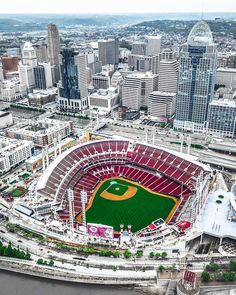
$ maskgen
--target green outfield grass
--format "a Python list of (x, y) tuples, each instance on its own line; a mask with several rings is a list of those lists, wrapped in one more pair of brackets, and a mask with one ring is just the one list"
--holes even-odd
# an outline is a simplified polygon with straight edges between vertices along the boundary
[[(149, 225), (153, 221), (159, 218), (166, 220), (169, 215), (176, 204), (175, 199), (153, 193), (134, 183), (131, 183), (123, 179), (117, 178), (113, 179), (109, 179), (102, 184), (97, 191), (91, 207), (87, 210), (86, 219), (88, 223), (98, 223), (113, 226), (116, 231), (120, 230), (120, 224), (124, 224), (125, 228), (130, 224), (132, 225), (132, 231), (135, 232)], [(121, 196), (128, 190), (128, 186), (133, 186), (138, 189), (135, 195), (127, 200), (116, 201), (105, 199), (99, 195), (104, 191), (106, 191), (115, 195)]]

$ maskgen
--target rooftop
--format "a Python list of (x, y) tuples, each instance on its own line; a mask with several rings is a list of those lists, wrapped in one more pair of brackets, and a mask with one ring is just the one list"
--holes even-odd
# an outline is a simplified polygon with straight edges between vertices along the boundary
[(176, 93), (166, 92), (158, 91), (154, 91), (150, 93), (153, 95), (157, 95), (169, 97), (172, 96), (176, 96)]
[(23, 47), (23, 51), (28, 50), (34, 50), (32, 43), (27, 41), (28, 42), (25, 42)]
[(227, 73), (231, 72), (229, 73), (235, 73), (236, 75), (236, 68), (225, 68), (221, 67), (217, 69), (217, 72), (229, 72)]
[(19, 149), (17, 148), (21, 148), (25, 145), (28, 145), (30, 142), (31, 141), (15, 139), (11, 139), (6, 137), (0, 137), (0, 157), (1, 157), (7, 154), (12, 152), (13, 151)]
[[(236, 222), (228, 220), (230, 205), (229, 207), (230, 202), (230, 198), (233, 194), (222, 189), (216, 191), (211, 193), (210, 194), (204, 208), (200, 214), (196, 223), (196, 231), (203, 232), (210, 235), (218, 237), (227, 237), (236, 238)], [(218, 196), (223, 194), (224, 198), (219, 200), (223, 201), (220, 205), (216, 201), (219, 199)]]
[(129, 78), (151, 78), (155, 75), (150, 72), (143, 73), (141, 72), (135, 72), (137, 73), (133, 73), (126, 76)]
[(213, 44), (213, 38), (212, 33), (209, 26), (206, 22), (202, 21), (200, 21), (196, 23), (191, 30), (187, 40), (187, 44), (194, 46), (201, 45), (205, 46), (208, 45)]
[(214, 100), (209, 104), (212, 105), (223, 106), (236, 108), (236, 101), (234, 100), (222, 99), (218, 99), (220, 100)]

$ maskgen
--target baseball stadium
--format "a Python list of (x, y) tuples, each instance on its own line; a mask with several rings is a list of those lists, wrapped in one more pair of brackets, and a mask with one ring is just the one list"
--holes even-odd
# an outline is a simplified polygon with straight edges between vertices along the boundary
[[(193, 223), (205, 201), (208, 192), (211, 172), (209, 167), (197, 161), (196, 158), (156, 146), (125, 140), (110, 139), (106, 140), (92, 141), (73, 147), (60, 155), (45, 171), (38, 181), (36, 186), (37, 196), (51, 201), (57, 205), (57, 215), (65, 222), (69, 222), (71, 213), (75, 222), (82, 225), (85, 214), (87, 223), (102, 225), (112, 227), (118, 234), (121, 226), (125, 228), (131, 228), (133, 233), (141, 234), (144, 229), (151, 230), (160, 220), (169, 226), (184, 220)], [(73, 210), (69, 207), (68, 194), (68, 188), (73, 192)], [(86, 192), (86, 199), (84, 205), (81, 196), (81, 192)], [(86, 209), (83, 215), (83, 205)]]

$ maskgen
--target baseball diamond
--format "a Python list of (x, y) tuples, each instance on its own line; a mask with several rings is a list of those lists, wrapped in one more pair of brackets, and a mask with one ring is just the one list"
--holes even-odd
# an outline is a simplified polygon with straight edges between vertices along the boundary
[[(153, 192), (139, 184), (129, 180), (121, 178), (111, 178), (103, 181), (96, 187), (91, 198), (90, 199), (86, 209), (86, 218), (88, 223), (95, 223), (113, 226), (115, 231), (120, 231), (120, 224), (124, 224), (125, 228), (130, 224), (133, 232), (136, 232), (147, 226), (152, 222), (160, 218), (168, 222), (178, 206), (179, 202), (177, 198), (167, 195)], [(77, 222), (81, 222), (82, 215), (81, 212), (76, 218)]]

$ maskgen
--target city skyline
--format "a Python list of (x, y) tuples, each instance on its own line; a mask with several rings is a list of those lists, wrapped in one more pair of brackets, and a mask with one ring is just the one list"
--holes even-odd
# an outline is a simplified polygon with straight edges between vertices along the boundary
[(203, 12), (236, 12), (236, 5), (234, 0), (225, 0), (224, 2), (209, 0), (196, 1), (182, 0), (159, 0), (154, 2), (153, 0), (147, 0), (144, 2), (140, 1), (136, 1), (134, 6), (132, 1), (121, 0), (115, 3), (111, 1), (104, 0), (100, 1), (92, 0), (88, 2), (84, 2), (72, 0), (56, 2), (53, 0), (47, 3), (46, 0), (30, 2), (26, 0), (19, 1), (15, 0), (0, 2), (0, 10), (2, 14), (15, 13), (13, 14), (32, 13), (43, 13), (48, 14), (52, 13), (67, 14), (91, 14), (95, 13), (98, 14), (141, 13), (173, 13), (190, 12), (194, 13)]

